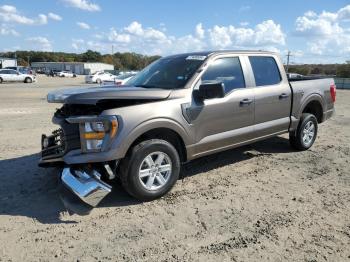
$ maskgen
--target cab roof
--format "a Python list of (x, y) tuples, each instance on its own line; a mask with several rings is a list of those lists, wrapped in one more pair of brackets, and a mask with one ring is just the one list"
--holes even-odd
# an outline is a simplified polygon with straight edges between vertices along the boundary
[(168, 58), (171, 57), (178, 57), (197, 56), (207, 56), (207, 57), (212, 55), (223, 54), (233, 53), (242, 54), (262, 54), (273, 55), (277, 54), (275, 52), (258, 50), (216, 50), (212, 51), (206, 51), (194, 52), (184, 53), (167, 56)]

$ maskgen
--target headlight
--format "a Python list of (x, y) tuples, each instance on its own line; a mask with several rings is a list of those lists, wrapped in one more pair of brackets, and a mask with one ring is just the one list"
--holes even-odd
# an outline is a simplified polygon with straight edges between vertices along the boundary
[(81, 131), (82, 142), (87, 144), (84, 145), (87, 151), (101, 151), (104, 144), (108, 143), (112, 139), (114, 138), (117, 132), (118, 127), (118, 123), (116, 119), (112, 119), (108, 121), (87, 122), (80, 124), (84, 127), (80, 129)]
[(83, 152), (98, 152), (107, 150), (112, 140), (116, 136), (118, 129), (118, 124), (117, 117), (113, 116), (103, 116), (99, 117), (74, 117), (67, 119), (68, 122), (73, 123), (79, 123), (81, 146)]
[(86, 139), (86, 149), (91, 151), (92, 150), (100, 150), (102, 147), (104, 137), (106, 132), (105, 127), (103, 122), (85, 122), (83, 137), (85, 141)]

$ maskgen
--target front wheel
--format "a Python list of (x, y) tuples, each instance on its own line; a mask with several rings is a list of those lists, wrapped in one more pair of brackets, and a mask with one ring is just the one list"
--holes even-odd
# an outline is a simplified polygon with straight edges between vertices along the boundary
[(298, 150), (306, 150), (310, 148), (313, 144), (317, 136), (318, 127), (318, 123), (316, 118), (314, 115), (307, 113), (303, 113), (298, 126), (298, 127), (296, 131), (292, 133), (290, 133), (290, 143), (292, 147)]
[(122, 162), (120, 168), (120, 176), (123, 186), (128, 193), (139, 200), (148, 201), (158, 198), (166, 194), (174, 185), (179, 178), (180, 168), (180, 159), (177, 151), (172, 144), (166, 141), (157, 139), (153, 139), (144, 141), (132, 148), (131, 152), (128, 155)]

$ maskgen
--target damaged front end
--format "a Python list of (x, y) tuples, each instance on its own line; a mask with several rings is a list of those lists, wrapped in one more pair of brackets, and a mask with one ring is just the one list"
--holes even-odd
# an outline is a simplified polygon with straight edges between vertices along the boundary
[(170, 95), (170, 90), (129, 87), (118, 88), (112, 87), (95, 87), (91, 88), (85, 88), (58, 90), (48, 94), (47, 99), (49, 103), (59, 103), (64, 105), (55, 112), (52, 122), (61, 127), (48, 136), (42, 134), (42, 148), (39, 166), (44, 167), (58, 166), (62, 168), (60, 176), (64, 191), (70, 191), (72, 196), (77, 197), (85, 203), (92, 207), (98, 205), (103, 198), (111, 192), (111, 186), (105, 182), (113, 179), (116, 173), (118, 162), (122, 156), (117, 157), (118, 146), (113, 142), (118, 141), (118, 135), (123, 127), (123, 122), (121, 116), (113, 115), (105, 115), (103, 111), (158, 101), (167, 99)]
[[(117, 160), (110, 160), (102, 161), (98, 158), (98, 154), (107, 152), (110, 148), (113, 140), (116, 137), (118, 129), (118, 120), (117, 116), (104, 116), (100, 115), (94, 116), (72, 116), (60, 108), (56, 113), (53, 119), (54, 124), (59, 124), (60, 128), (56, 130), (50, 135), (42, 135), (41, 145), (42, 143), (41, 159), (38, 166), (45, 167), (61, 167), (60, 181), (63, 186), (85, 203), (92, 207), (96, 207), (111, 191), (112, 187), (102, 180), (106, 181), (115, 178)], [(96, 161), (90, 159), (95, 157)]]

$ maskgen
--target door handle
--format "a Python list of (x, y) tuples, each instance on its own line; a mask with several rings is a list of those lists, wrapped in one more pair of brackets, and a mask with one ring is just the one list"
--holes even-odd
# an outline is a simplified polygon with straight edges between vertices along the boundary
[(240, 106), (250, 105), (253, 101), (252, 99), (244, 99), (240, 101)]
[(288, 98), (290, 96), (288, 94), (282, 93), (279, 97), (280, 100)]

